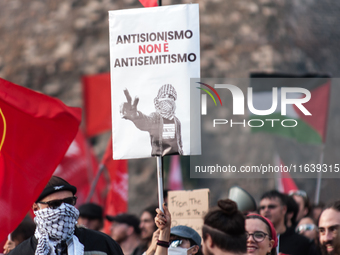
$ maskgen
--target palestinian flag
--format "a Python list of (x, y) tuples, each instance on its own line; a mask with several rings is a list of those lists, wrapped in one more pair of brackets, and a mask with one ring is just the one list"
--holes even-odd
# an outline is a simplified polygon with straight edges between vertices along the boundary
[[(266, 132), (292, 138), (301, 143), (316, 144), (320, 144), (324, 143), (326, 138), (327, 122), (329, 99), (331, 84), (330, 76), (326, 75), (308, 74), (299, 76), (295, 75), (274, 73), (275, 74), (257, 73), (253, 73), (249, 76), (251, 77), (250, 85), (253, 89), (253, 105), (255, 109), (262, 110), (266, 110), (271, 108), (273, 102), (272, 87), (278, 87), (278, 102), (276, 110), (272, 114), (263, 116), (251, 114), (250, 119), (259, 119), (263, 121), (264, 125), (260, 127), (252, 127), (252, 132)], [(281, 87), (293, 87), (304, 88), (310, 91), (311, 95), (311, 99), (302, 105), (312, 114), (307, 116), (295, 105), (291, 104), (287, 104), (286, 109), (286, 115), (281, 115)], [(287, 119), (294, 119), (297, 123), (296, 127), (286, 127), (280, 124)], [(287, 99), (305, 98), (305, 94), (301, 93), (287, 93)], [(286, 121), (286, 126), (294, 126), (294, 121)], [(274, 122), (265, 120), (272, 119), (280, 120)], [(251, 124), (255, 126), (255, 121)]]

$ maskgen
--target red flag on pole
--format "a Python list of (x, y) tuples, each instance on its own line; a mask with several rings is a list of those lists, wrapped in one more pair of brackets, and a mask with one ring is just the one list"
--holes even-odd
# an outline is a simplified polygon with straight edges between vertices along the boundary
[[(109, 173), (110, 177), (110, 188), (107, 197), (105, 211), (105, 215), (116, 215), (120, 213), (123, 213), (127, 211), (128, 193), (128, 160), (112, 160), (112, 139), (110, 139), (105, 153), (103, 157), (102, 163), (107, 169)], [(111, 223), (106, 220), (104, 228), (105, 233), (110, 234), (110, 227)]]
[[(95, 156), (82, 131), (79, 130), (75, 138), (68, 149), (63, 159), (55, 171), (54, 174), (64, 179), (73, 185), (77, 187), (77, 207), (86, 202), (86, 199), (90, 191), (92, 181), (93, 181), (99, 169), (99, 165)], [(96, 203), (104, 207), (105, 201), (106, 191), (107, 185), (102, 175), (99, 179), (95, 189), (94, 195), (92, 197), (92, 202)]]
[(87, 136), (91, 137), (111, 129), (111, 101), (110, 78), (110, 73), (104, 73), (100, 74), (82, 77), (83, 91), (84, 104), (85, 114), (85, 132)]
[(158, 6), (157, 1), (158, 0), (139, 0), (144, 7), (153, 7)]
[(27, 213), (35, 200), (39, 195), (49, 180), (70, 145), (78, 130), (81, 118), (81, 110), (78, 108), (72, 108), (65, 105), (59, 100), (14, 84), (10, 82), (0, 78), (0, 220), (1, 224), (0, 233), (0, 241), (7, 237), (9, 233), (15, 229)]
[(282, 172), (279, 181), (280, 182), (278, 190), (283, 193), (285, 194), (289, 194), (290, 191), (295, 191), (299, 189), (297, 187), (289, 172)]
[[(277, 174), (277, 190), (282, 193), (287, 194), (289, 194), (290, 191), (294, 191), (298, 190), (297, 186), (294, 181), (289, 172), (279, 171)], [(277, 166), (284, 167), (284, 164), (278, 154), (275, 157), (275, 162)]]

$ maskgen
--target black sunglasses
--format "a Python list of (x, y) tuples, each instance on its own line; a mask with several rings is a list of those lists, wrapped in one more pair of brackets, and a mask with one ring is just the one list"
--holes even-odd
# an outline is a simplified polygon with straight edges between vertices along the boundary
[(267, 234), (261, 231), (255, 231), (255, 232), (251, 234), (247, 232), (246, 231), (246, 236), (248, 240), (249, 236), (252, 236), (254, 241), (258, 243), (262, 242), (265, 238), (267, 236), (269, 236), (269, 234)]
[(75, 203), (76, 205), (77, 197), (73, 196), (75, 197), (70, 197), (63, 199), (47, 201), (48, 202), (37, 202), (39, 203), (48, 205), (48, 207), (52, 209), (56, 209), (61, 206), (62, 203), (67, 203), (65, 204), (73, 205), (74, 207)]

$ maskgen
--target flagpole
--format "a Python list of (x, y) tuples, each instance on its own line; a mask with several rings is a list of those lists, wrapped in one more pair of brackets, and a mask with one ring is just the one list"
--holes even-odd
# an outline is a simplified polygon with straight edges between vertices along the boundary
[(104, 164), (100, 164), (99, 169), (91, 185), (91, 188), (88, 196), (87, 197), (85, 202), (88, 203), (89, 203), (95, 191), (96, 186), (99, 180), (100, 175), (101, 175), (105, 168)]
[[(330, 90), (327, 96), (328, 97), (327, 100), (328, 104), (327, 105), (327, 112), (325, 122), (325, 126), (324, 133), (321, 135), (323, 136), (322, 141), (322, 149), (320, 157), (321, 170), (324, 159), (324, 151), (327, 135), (327, 128), (329, 108), (330, 102), (330, 98), (331, 88), (330, 86)], [(320, 171), (317, 176), (316, 190), (315, 197), (314, 201), (316, 205), (319, 203), (321, 189), (321, 185), (322, 171)], [(330, 80), (329, 82), (331, 82), (331, 76), (329, 75), (327, 75)]]
[[(94, 176), (94, 170), (93, 168), (91, 156), (90, 149), (87, 147), (85, 151), (86, 155), (87, 167), (86, 166), (88, 180), (89, 182), (90, 183)], [(88, 203), (94, 194), (95, 189), (97, 182), (96, 182), (94, 187), (93, 190), (92, 194), (87, 197), (89, 197), (88, 202), (86, 198), (86, 201)], [(97, 197), (97, 203), (98, 201), (98, 195)], [(90, 146), (87, 144), (86, 144), (86, 145)], [(95, 178), (97, 177), (96, 175)], [(99, 175), (98, 178), (99, 180)], [(92, 189), (92, 186), (91, 187)]]
[(163, 182), (162, 165), (162, 158), (161, 156), (157, 156), (157, 170), (158, 188), (158, 193), (159, 209), (163, 212), (164, 212), (163, 209)]
[[(316, 187), (314, 203), (317, 205), (319, 202), (320, 197), (321, 185), (322, 171), (321, 171), (317, 174), (317, 178)], [(324, 158), (324, 143), (322, 146), (322, 149), (319, 162), (321, 166), (321, 170), (322, 168), (322, 166)]]
[[(162, 160), (162, 156), (157, 156), (157, 170), (158, 188), (158, 193), (159, 209), (163, 212), (164, 212), (163, 209), (163, 175)], [(158, 6), (162, 6), (162, 0), (157, 0)]]

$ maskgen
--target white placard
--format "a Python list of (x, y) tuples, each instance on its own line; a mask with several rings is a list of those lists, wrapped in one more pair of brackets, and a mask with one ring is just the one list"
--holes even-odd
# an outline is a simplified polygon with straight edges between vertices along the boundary
[(111, 78), (112, 121), (113, 159), (141, 158), (153, 156), (160, 156), (177, 153), (184, 155), (196, 155), (201, 153), (200, 137), (190, 139), (190, 100), (199, 100), (200, 94), (198, 89), (190, 94), (190, 78), (200, 78), (199, 17), (198, 4), (188, 4), (149, 8), (109, 11), (110, 45)]

